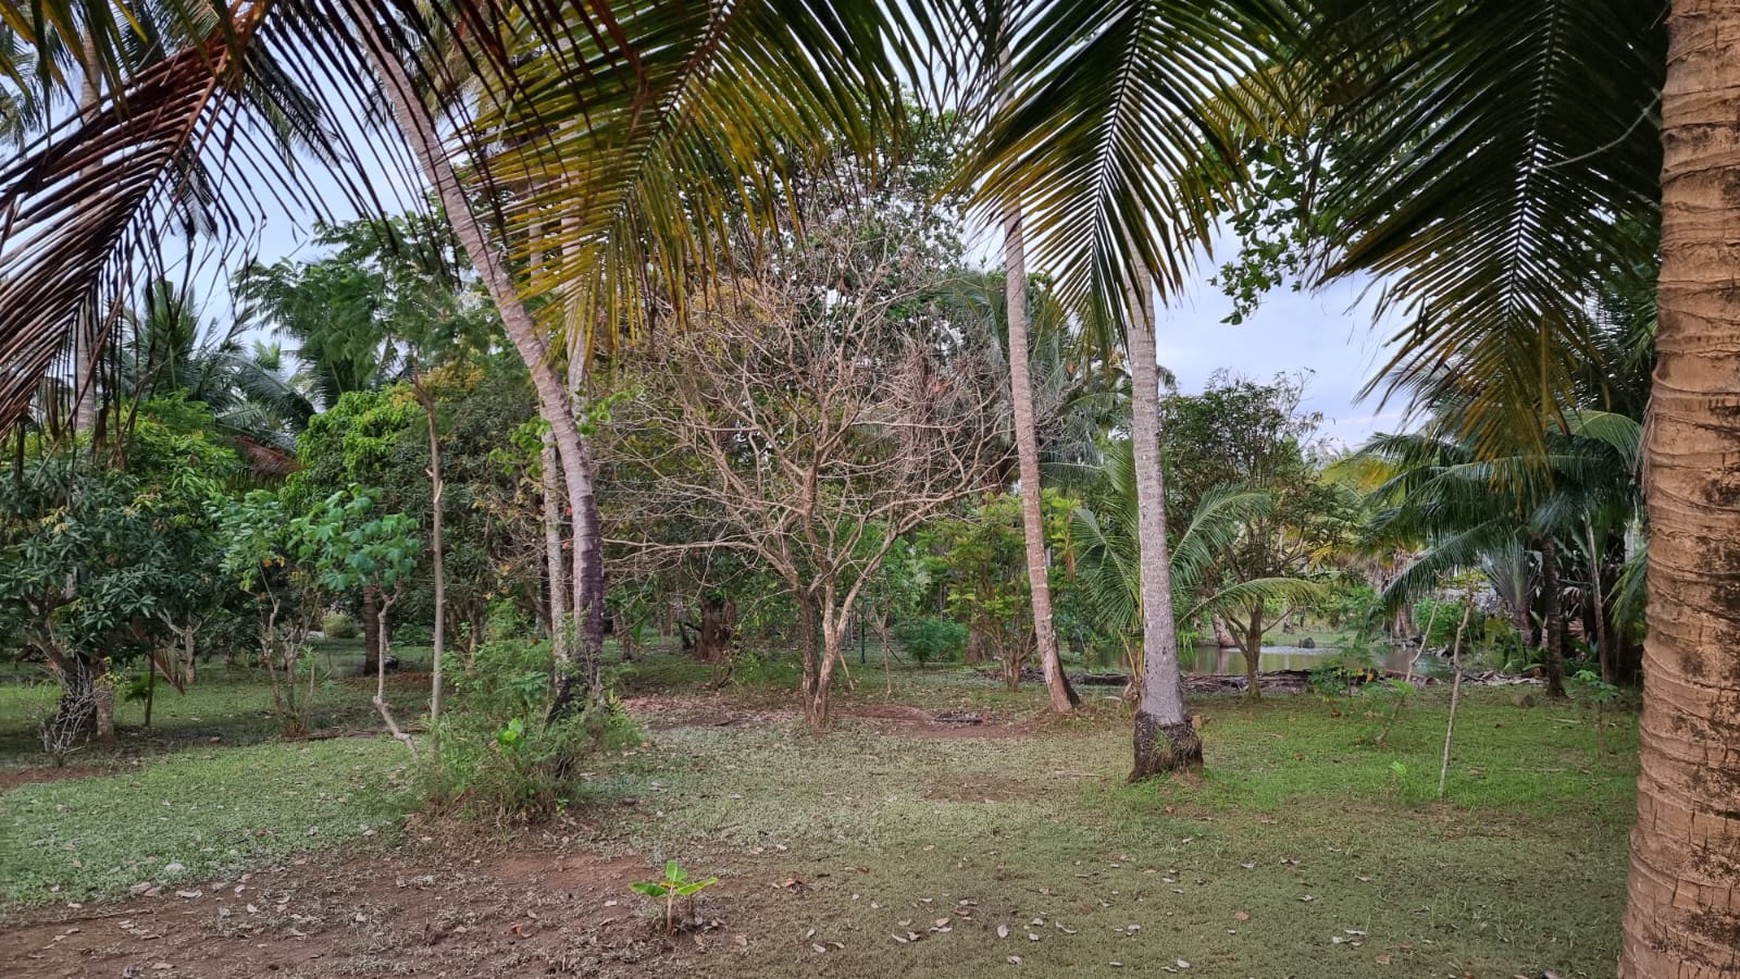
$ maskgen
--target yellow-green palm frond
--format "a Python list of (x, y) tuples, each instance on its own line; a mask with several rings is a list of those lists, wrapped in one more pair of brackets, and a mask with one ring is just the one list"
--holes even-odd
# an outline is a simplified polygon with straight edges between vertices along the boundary
[(1412, 323), (1393, 338), (1394, 353), (1371, 388), (1393, 393), (1453, 391), (1470, 399), (1460, 423), (1480, 454), (1502, 453), (1519, 444), (1539, 451), (1547, 428), (1559, 425), (1587, 364), (1600, 355), (1593, 309), (1607, 270), (1650, 258), (1656, 217), (1660, 151), (1654, 113), (1665, 66), (1665, 2), (1614, 0), (1323, 0), (1308, 51), (1321, 71), (1321, 96), (1332, 102), (1334, 156), (1317, 204), (1335, 223), (1328, 274), (1369, 273), (1386, 278), (1386, 302), (1409, 313)]
[(1253, 106), (1285, 104), (1284, 93), (1266, 101), (1251, 95), (1278, 76), (1266, 70), (1271, 36), (1294, 19), (1285, 3), (1256, 0), (1045, 0), (1022, 6), (1004, 43), (1010, 53), (997, 104), (984, 109), (984, 140), (974, 173), (981, 179), (976, 201), (990, 214), (1017, 207), (1022, 211), (1035, 264), (1053, 274), (1070, 305), (1121, 306), (1117, 300), (1146, 271), (1168, 293), (1185, 282), (1194, 252), (1206, 243), (1218, 214), (1230, 203), (1238, 173), (1237, 144), (1250, 132), (1275, 122)]
[(553, 324), (585, 333), (603, 324), (608, 330), (585, 346), (609, 349), (612, 329), (644, 319), (646, 302), (679, 302), (689, 291), (682, 280), (695, 271), (710, 277), (719, 270), (745, 220), (770, 226), (789, 214), (790, 177), (840, 147), (866, 151), (901, 116), (897, 24), (882, 3), (839, 4), (808, 0), (740, 0), (726, 4), (674, 4), (647, 1), (612, 3), (610, 29), (555, 43), (531, 28), (516, 35), (515, 88), (479, 111), (472, 137), (484, 153), (477, 167), (502, 196), (501, 217), (523, 276), (523, 295)]

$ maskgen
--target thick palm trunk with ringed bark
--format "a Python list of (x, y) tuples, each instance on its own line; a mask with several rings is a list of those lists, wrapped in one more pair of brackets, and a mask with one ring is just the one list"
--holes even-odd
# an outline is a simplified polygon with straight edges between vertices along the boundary
[(1658, 355), (1646, 435), (1646, 494), (1651, 532), (1637, 823), (1633, 832), (1620, 975), (1626, 979), (1730, 979), (1740, 975), (1740, 654), (1740, 476), (1740, 293), (1734, 282), (1740, 263), (1740, 5), (1728, 0), (1675, 0), (1670, 8), (1668, 76), (1661, 96), (1663, 159)]

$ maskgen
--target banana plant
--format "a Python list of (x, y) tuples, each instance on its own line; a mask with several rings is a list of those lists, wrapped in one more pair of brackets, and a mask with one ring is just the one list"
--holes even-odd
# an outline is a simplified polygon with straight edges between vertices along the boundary
[(687, 898), (689, 917), (694, 918), (694, 896), (706, 888), (718, 883), (718, 877), (690, 879), (688, 872), (675, 861), (667, 861), (664, 879), (659, 881), (629, 883), (629, 887), (634, 892), (653, 899), (663, 899), (665, 903), (665, 925), (667, 934), (675, 930), (675, 906), (678, 898)]

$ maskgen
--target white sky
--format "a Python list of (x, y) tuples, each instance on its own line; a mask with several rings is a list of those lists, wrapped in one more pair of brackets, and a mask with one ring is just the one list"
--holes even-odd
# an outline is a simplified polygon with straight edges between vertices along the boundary
[(1198, 393), (1212, 372), (1224, 368), (1262, 382), (1279, 373), (1305, 373), (1304, 408), (1325, 415), (1320, 435), (1335, 443), (1354, 447), (1374, 432), (1399, 429), (1404, 407), (1393, 403), (1378, 413), (1379, 394), (1357, 403), (1357, 393), (1385, 362), (1384, 341), (1396, 331), (1393, 320), (1376, 321), (1375, 294), (1361, 296), (1364, 282), (1346, 281), (1317, 292), (1295, 292), (1284, 286), (1266, 296), (1261, 306), (1238, 327), (1221, 322), (1232, 310), (1232, 301), (1206, 282), (1207, 269), (1182, 299), (1161, 310), (1156, 342), (1160, 362), (1175, 373), (1181, 393)]

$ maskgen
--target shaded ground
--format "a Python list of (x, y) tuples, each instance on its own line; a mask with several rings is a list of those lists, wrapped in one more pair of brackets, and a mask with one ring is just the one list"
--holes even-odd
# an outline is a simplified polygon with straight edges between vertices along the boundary
[(634, 964), (665, 952), (669, 944), (627, 897), (626, 882), (645, 877), (643, 861), (633, 858), (610, 859), (531, 846), (475, 848), (453, 840), (412, 842), (391, 853), (331, 852), (227, 879), (167, 888), (159, 895), (35, 913), (6, 929), (0, 974), (15, 979), (79, 976), (190, 976), (207, 977), (401, 975), (591, 974), (611, 964)]
[[(1127, 787), (1128, 716), (1117, 701), (1094, 701), (1079, 719), (1048, 721), (1037, 689), (1012, 695), (952, 670), (897, 676), (896, 699), (885, 701), (874, 673), (841, 700), (837, 730), (820, 739), (805, 732), (784, 690), (683, 687), (684, 664), (659, 662), (628, 705), (650, 734), (643, 749), (589, 762), (583, 790), (562, 818), (540, 829), (491, 832), (409, 817), (397, 830), (359, 836), (355, 812), (406, 812), (415, 802), (395, 786), (376, 794), (374, 773), (405, 764), (400, 746), (373, 740), (186, 751), (127, 775), (17, 787), (0, 796), (0, 833), (27, 831), (6, 873), (27, 865), (36, 897), (0, 920), (0, 976), (704, 976), (1091, 976), (1183, 974), (1205, 976), (1612, 976), (1636, 750), (1630, 719), (1605, 733), (1612, 755), (1595, 751), (1590, 713), (1575, 706), (1533, 706), (1510, 690), (1467, 691), (1447, 800), (1434, 798), (1445, 701), (1439, 692), (1418, 693), (1391, 721), (1392, 704), (1367, 695), (1279, 698), (1254, 708), (1231, 698), (1196, 698), (1211, 767), (1200, 779)], [(626, 886), (669, 859), (723, 882), (700, 899), (705, 929), (669, 940)], [(157, 857), (126, 879), (92, 864), (94, 846), (144, 818), (143, 832), (122, 848)], [(165, 877), (163, 860), (183, 851), (146, 849), (172, 828), (219, 871)], [(252, 834), (271, 817), (274, 836), (248, 837), (240, 856), (223, 857), (230, 825)], [(88, 898), (134, 880), (163, 886), (157, 897)], [(164, 792), (201, 784), (222, 817)], [(273, 794), (306, 802), (265, 814), (249, 807)], [(939, 715), (977, 714), (981, 724), (941, 723)], [(154, 826), (161, 798), (177, 807)], [(322, 831), (304, 838), (296, 816)]]
[[(217, 744), (237, 746), (278, 740), (282, 727), (274, 712), (270, 687), (256, 670), (229, 670), (221, 664), (201, 662), (197, 682), (183, 695), (165, 681), (159, 681), (152, 706), (152, 725), (144, 727), (144, 703), (124, 700), (116, 704), (117, 741), (111, 746), (90, 745), (71, 756), (68, 766), (83, 772), (128, 770), (140, 760)], [(68, 776), (48, 774), (37, 731), (40, 719), (52, 712), (59, 689), (40, 666), (32, 665), (0, 672), (0, 787)], [(309, 719), (312, 730), (323, 732), (361, 727), (374, 731), (379, 719), (370, 701), (374, 691), (374, 678), (358, 675), (363, 656), (360, 641), (335, 640), (317, 643), (313, 660), (323, 677)], [(389, 701), (411, 704), (428, 689), (426, 651), (401, 650), (402, 670), (388, 675)], [(16, 769), (32, 769), (32, 774), (17, 774)]]

